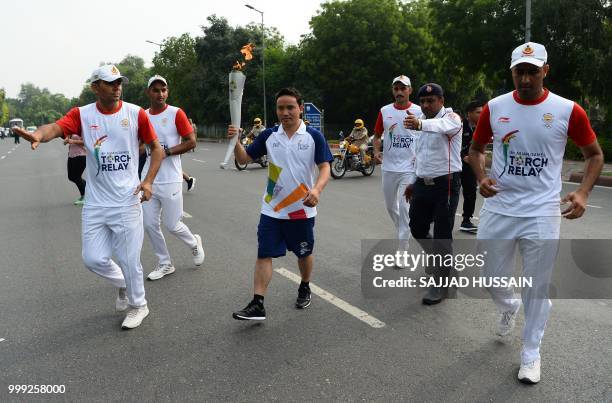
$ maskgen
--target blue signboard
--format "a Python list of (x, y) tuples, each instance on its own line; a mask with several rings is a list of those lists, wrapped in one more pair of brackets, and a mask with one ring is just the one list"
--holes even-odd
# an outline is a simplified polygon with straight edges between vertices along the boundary
[(308, 120), (311, 127), (315, 128), (320, 131), (322, 131), (322, 114), (320, 110), (312, 103), (304, 103), (304, 120)]

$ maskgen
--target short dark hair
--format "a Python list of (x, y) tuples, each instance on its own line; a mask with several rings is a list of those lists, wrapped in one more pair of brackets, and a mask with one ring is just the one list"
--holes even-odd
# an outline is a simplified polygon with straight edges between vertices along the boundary
[(469, 102), (467, 106), (466, 107), (466, 113), (468, 113), (472, 112), (479, 107), (481, 107), (483, 106), (485, 102), (477, 100), (472, 100), (474, 101)]
[(282, 96), (291, 96), (295, 98), (299, 106), (303, 104), (303, 100), (302, 95), (298, 90), (292, 87), (285, 87), (287, 88), (283, 88), (276, 93), (275, 97), (275, 101)]

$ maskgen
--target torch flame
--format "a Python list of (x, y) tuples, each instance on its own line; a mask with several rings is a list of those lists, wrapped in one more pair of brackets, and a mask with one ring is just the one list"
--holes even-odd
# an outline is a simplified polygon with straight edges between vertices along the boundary
[(252, 43), (248, 43), (242, 47), (240, 51), (244, 57), (244, 62), (242, 62), (238, 61), (234, 64), (232, 68), (235, 70), (242, 70), (242, 69), (246, 64), (245, 62), (248, 61), (252, 60), (253, 57), (252, 52), (253, 48), (254, 50), (254, 46)]

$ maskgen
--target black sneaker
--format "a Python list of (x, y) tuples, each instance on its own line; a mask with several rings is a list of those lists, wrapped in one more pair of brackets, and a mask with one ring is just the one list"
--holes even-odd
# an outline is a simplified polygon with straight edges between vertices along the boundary
[(309, 288), (304, 288), (300, 287), (298, 290), (298, 296), (295, 304), (297, 309), (304, 309), (311, 305), (311, 292)]
[(232, 317), (237, 320), (256, 320), (261, 321), (266, 319), (265, 309), (263, 305), (253, 301), (251, 301), (244, 309), (233, 313)]
[(461, 225), (460, 228), (461, 231), (475, 233), (477, 232), (478, 228), (476, 225), (472, 224), (470, 220), (464, 220)]
[(190, 192), (193, 190), (195, 183), (196, 179), (193, 177), (189, 177), (189, 179), (187, 181), (187, 191)]

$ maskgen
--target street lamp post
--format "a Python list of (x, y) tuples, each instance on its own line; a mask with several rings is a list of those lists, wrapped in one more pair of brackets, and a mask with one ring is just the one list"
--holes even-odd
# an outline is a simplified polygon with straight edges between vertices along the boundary
[(262, 40), (262, 71), (263, 93), (263, 98), (264, 120), (264, 127), (267, 127), (267, 117), (266, 96), (265, 73), (265, 41), (264, 18), (264, 12), (257, 9), (249, 4), (245, 4), (245, 8), (246, 7), (261, 14), (261, 18)]
[(161, 51), (163, 45), (159, 43), (149, 40), (145, 40), (145, 42), (150, 43), (156, 45), (158, 45), (160, 48)]

